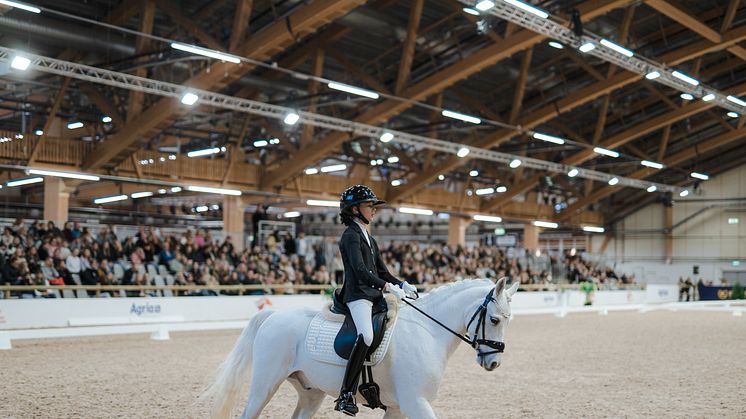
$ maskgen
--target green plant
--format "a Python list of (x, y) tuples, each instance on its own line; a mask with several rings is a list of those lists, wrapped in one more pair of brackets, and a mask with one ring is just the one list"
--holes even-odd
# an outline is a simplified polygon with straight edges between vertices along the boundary
[(744, 293), (744, 288), (741, 284), (740, 282), (736, 282), (733, 287), (732, 291), (732, 295), (731, 298), (734, 299), (743, 299), (745, 298)]

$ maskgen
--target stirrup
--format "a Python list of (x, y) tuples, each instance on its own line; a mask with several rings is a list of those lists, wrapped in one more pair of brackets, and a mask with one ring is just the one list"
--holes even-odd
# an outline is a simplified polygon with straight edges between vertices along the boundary
[(345, 392), (340, 394), (339, 398), (335, 400), (335, 411), (340, 411), (344, 413), (349, 416), (355, 416), (359, 410), (356, 404), (355, 398), (353, 392)]

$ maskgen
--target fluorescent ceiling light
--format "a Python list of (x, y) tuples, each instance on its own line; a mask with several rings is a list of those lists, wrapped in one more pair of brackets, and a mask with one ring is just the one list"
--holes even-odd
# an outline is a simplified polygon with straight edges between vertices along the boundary
[(44, 131), (40, 129), (36, 129), (38, 130), (35, 130), (35, 135), (40, 136), (44, 134)]
[(214, 210), (218, 210), (220, 209), (219, 205), (215, 204), (214, 204), (210, 206), (210, 209)]
[(476, 10), (471, 8), (465, 7), (461, 10), (465, 13), (477, 16), (479, 15), (479, 11)]
[(573, 177), (577, 176), (579, 174), (579, 170), (574, 168), (570, 170), (567, 175), (572, 178)]
[(689, 101), (694, 99), (694, 96), (688, 93), (683, 93), (679, 96), (683, 99)]
[(329, 166), (321, 167), (320, 171), (323, 173), (345, 170), (347, 165), (343, 164), (336, 164), (338, 165), (333, 165)]
[(6, 186), (11, 187), (19, 186), (36, 183), (43, 182), (43, 178), (41, 177), (34, 177), (32, 178), (28, 178), (10, 181), (6, 182)]
[(655, 185), (651, 185), (651, 186), (647, 188), (647, 192), (650, 192), (651, 193), (656, 191), (657, 190), (657, 186)]
[(206, 187), (202, 186), (191, 185), (187, 186), (187, 190), (195, 192), (201, 192), (228, 195), (238, 196), (242, 195), (241, 191), (239, 190), (220, 188)]
[(106, 116), (106, 115), (102, 117), (102, 122), (104, 123), (108, 123), (112, 122), (112, 118), (110, 116)]
[(478, 214), (473, 216), (473, 219), (477, 221), (481, 221), (498, 223), (502, 222), (502, 218), (498, 216), (480, 215)]
[(168, 156), (168, 159), (171, 160), (176, 160), (176, 155), (175, 155), (172, 154)]
[(115, 196), (111, 196), (99, 198), (94, 199), (93, 203), (97, 204), (101, 204), (113, 202), (120, 201), (128, 199), (128, 195), (117, 195)]
[(689, 195), (689, 191), (688, 190), (684, 190), (679, 193), (680, 197), (685, 197)]
[(661, 75), (661, 73), (657, 71), (653, 71), (644, 76), (649, 80), (653, 80), (659, 78)]
[(392, 180), (391, 183), (392, 186), (396, 187), (401, 185), (401, 180), (397, 180), (399, 179), (395, 180)]
[(469, 154), (470, 153), (470, 149), (466, 147), (461, 147), (463, 148), (460, 148), (456, 154), (457, 154), (457, 156), (462, 158)]
[(735, 217), (730, 217), (732, 218), (728, 218), (728, 224), (730, 225), (734, 225), (739, 224), (740, 220), (739, 218)]
[(190, 92), (185, 92), (187, 93), (184, 93), (180, 100), (182, 104), (189, 105), (189, 106), (193, 105), (198, 101), (199, 97), (195, 94)]
[(663, 169), (664, 165), (660, 163), (650, 161), (646, 160), (642, 160), (641, 163), (641, 165), (648, 167), (649, 167), (656, 169)]
[(441, 181), (445, 180), (446, 176), (445, 178), (445, 175), (441, 174), (439, 175), (438, 176), (438, 180)]
[(420, 215), (433, 215), (433, 211), (428, 209), (417, 208), (401, 207), (397, 210), (402, 213)]
[(27, 69), (30, 64), (30, 59), (20, 55), (16, 55), (13, 59), (11, 63), (11, 67), (15, 69), (23, 71), (27, 70)]
[(311, 199), (306, 201), (306, 204), (310, 206), (334, 207), (339, 207), (339, 201), (319, 200), (315, 200)]
[(394, 137), (394, 136), (392, 133), (384, 132), (379, 138), (381, 142), (386, 143), (390, 142)]
[(519, 0), (502, 0), (507, 3), (515, 6), (526, 11), (544, 19), (548, 18), (549, 14), (546, 12), (533, 6), (523, 2)]
[(307, 175), (313, 175), (319, 173), (318, 169), (316, 168), (308, 168), (303, 172)]
[(708, 94), (702, 97), (702, 100), (706, 102), (712, 101), (716, 97), (715, 94), (711, 93)]
[(170, 192), (175, 193), (177, 193), (182, 191), (182, 188), (178, 186), (170, 188)]
[(396, 163), (400, 161), (399, 157), (395, 156), (390, 156), (392, 157), (388, 157), (387, 161), (389, 162), (387, 163)]
[(376, 161), (377, 165), (383, 165), (384, 163), (383, 159), (377, 159)]
[(279, 144), (280, 142), (279, 138), (272, 138), (269, 140), (269, 144)]
[(746, 102), (745, 102), (739, 98), (736, 97), (731, 95), (729, 95), (725, 98), (728, 100), (740, 106), (746, 107)]
[(696, 172), (692, 172), (690, 175), (691, 177), (703, 180), (709, 180), (709, 176), (705, 174), (703, 174)]
[(240, 58), (232, 55), (226, 54), (216, 51), (191, 45), (184, 44), (178, 43), (171, 43), (171, 47), (175, 49), (220, 60), (235, 63), (240, 63)]
[(603, 45), (619, 53), (628, 57), (633, 57), (634, 53), (631, 51), (617, 44), (612, 42), (605, 39), (603, 39), (599, 42)]
[(288, 125), (294, 125), (299, 121), (300, 117), (297, 113), (293, 112), (287, 114), (284, 119), (283, 122)]
[(205, 212), (209, 210), (209, 207), (205, 205), (201, 205), (203, 206), (197, 206), (195, 209), (196, 212)]
[(499, 186), (496, 188), (496, 192), (498, 193), (502, 193), (507, 192), (507, 187), (505, 186)]
[(584, 53), (588, 52), (594, 49), (595, 49), (595, 44), (594, 44), (591, 42), (587, 42), (585, 43), (579, 47), (579, 50)]
[(474, 124), (480, 124), (482, 120), (476, 117), (447, 110), (443, 110), (442, 113), (443, 116), (467, 122)]
[(538, 227), (549, 228), (558, 228), (558, 224), (553, 222), (539, 221), (533, 221), (532, 224)]
[(0, 4), (24, 10), (35, 13), (41, 13), (41, 10), (39, 8), (21, 3), (9, 0), (0, 0)]
[(16, 134), (15, 135), (15, 139), (22, 139), (24, 138), (23, 134), (19, 133), (18, 133)]
[(72, 122), (67, 124), (67, 128), (71, 130), (81, 128), (85, 125), (81, 122), (77, 121), (76, 122)]
[(158, 193), (161, 194), (166, 194), (167, 192), (167, 190), (165, 189), (158, 189)]
[(26, 172), (29, 174), (45, 176), (50, 176), (57, 177), (78, 179), (96, 181), (100, 180), (100, 177), (93, 175), (65, 172), (56, 171), (39, 169), (30, 169)]
[(266, 140), (257, 140), (253, 142), (253, 146), (258, 148), (267, 146), (270, 143)]
[(342, 91), (353, 94), (373, 99), (377, 99), (381, 96), (378, 93), (348, 85), (335, 82), (329, 82), (327, 86), (331, 89)]
[(370, 162), (371, 166), (375, 166), (377, 165), (377, 161), (376, 159), (372, 159)]
[(602, 227), (590, 226), (585, 226), (581, 228), (587, 232), (602, 233), (606, 230)]
[(619, 157), (619, 153), (615, 151), (610, 150), (599, 147), (594, 147), (593, 151), (599, 154), (605, 155), (611, 157), (617, 158)]
[(533, 138), (557, 144), (565, 144), (565, 140), (561, 138), (535, 132), (533, 135)]
[(731, 111), (732, 112), (728, 112), (727, 115), (728, 116), (732, 118), (736, 118), (740, 115), (738, 113)]
[(548, 45), (554, 48), (558, 49), (562, 49), (565, 47), (559, 42), (555, 41), (551, 41), (547, 43), (549, 44)]
[(495, 189), (490, 187), (491, 188), (485, 188), (477, 189), (475, 192), (477, 196), (493, 194), (495, 191)]
[(519, 167), (522, 163), (523, 162), (519, 159), (514, 159), (509, 163), (509, 167), (514, 168), (515, 168)]
[(608, 184), (612, 186), (613, 186), (619, 183), (619, 179), (616, 177), (612, 177), (614, 178), (609, 179)]
[(144, 192), (139, 192), (133, 193), (129, 196), (134, 199), (146, 197), (149, 197), (153, 195), (153, 192), (146, 191)]
[(296, 211), (288, 211), (290, 212), (286, 212), (283, 214), (283, 218), (295, 218), (300, 216), (300, 212)]
[(678, 71), (673, 71), (672, 74), (675, 77), (685, 82), (695, 86), (697, 86), (701, 83), (699, 81), (682, 73)]
[(495, 6), (495, 2), (487, 0), (484, 0), (479, 2), (474, 6), (480, 11), (485, 11)]
[(479, 174), (480, 173), (476, 170), (472, 170), (469, 172), (469, 176), (474, 177), (478, 176)]
[(191, 151), (187, 153), (187, 157), (198, 157), (202, 156), (215, 154), (220, 153), (221, 149), (217, 147), (213, 147), (215, 148), (211, 148), (198, 150)]

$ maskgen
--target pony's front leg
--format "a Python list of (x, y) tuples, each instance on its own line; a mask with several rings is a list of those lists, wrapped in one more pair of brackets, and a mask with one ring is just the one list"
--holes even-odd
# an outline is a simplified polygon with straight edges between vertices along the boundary
[(437, 418), (428, 400), (423, 397), (412, 397), (414, 398), (405, 397), (399, 399), (399, 410), (410, 419), (435, 419)]

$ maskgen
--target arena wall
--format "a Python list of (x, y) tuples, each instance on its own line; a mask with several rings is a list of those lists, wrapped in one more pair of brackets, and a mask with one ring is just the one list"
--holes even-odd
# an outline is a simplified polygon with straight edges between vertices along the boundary
[[(131, 325), (155, 323), (216, 322), (225, 321), (246, 320), (262, 308), (285, 309), (303, 307), (320, 309), (330, 302), (327, 296), (321, 295), (279, 295), (275, 296), (197, 297), (161, 298), (71, 299), (38, 299), (0, 300), (0, 330), (116, 325)], [(651, 286), (644, 290), (597, 291), (593, 299), (595, 305), (614, 306), (671, 302), (677, 300), (676, 286)], [(513, 298), (512, 307), (516, 313), (531, 313), (536, 310), (553, 310), (562, 307), (581, 307), (585, 301), (585, 295), (577, 291), (563, 292), (520, 292)]]
[[(679, 277), (717, 281), (729, 272), (742, 272), (746, 276), (746, 164), (701, 183), (698, 188), (685, 198), (673, 196), (673, 256), (669, 264), (666, 260), (665, 247), (664, 214), (665, 208), (663, 203), (653, 203), (628, 216), (614, 225), (611, 239), (602, 257), (608, 264), (616, 266), (620, 271), (634, 273), (646, 283), (675, 283)], [(598, 234), (592, 238), (592, 249), (600, 249), (605, 237)], [(694, 266), (698, 267), (698, 274), (694, 273)], [(738, 224), (733, 223), (732, 219), (738, 219)]]

